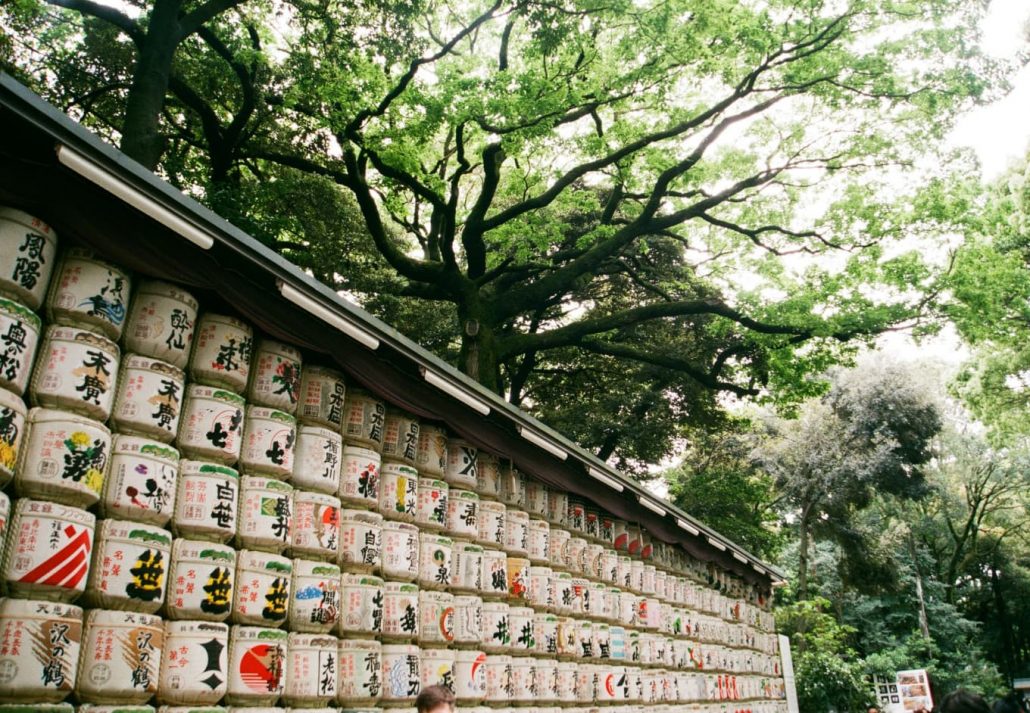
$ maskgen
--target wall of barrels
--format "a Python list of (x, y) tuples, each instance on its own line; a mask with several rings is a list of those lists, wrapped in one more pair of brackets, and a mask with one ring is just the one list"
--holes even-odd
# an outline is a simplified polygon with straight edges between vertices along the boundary
[(423, 422), (386, 404), (334, 369), (308, 361), (292, 345), (265, 338), (235, 315), (207, 309), (178, 285), (129, 274), (20, 211), (0, 207), (0, 664), (0, 703), (40, 710), (224, 710), (283, 710), (274, 706), (356, 711), (411, 709), (420, 688), (437, 683), (452, 688), (462, 709), (619, 710), (778, 713), (786, 710), (768, 593), (648, 536), (647, 531), (522, 475), (512, 464), (448, 434), (446, 424)]

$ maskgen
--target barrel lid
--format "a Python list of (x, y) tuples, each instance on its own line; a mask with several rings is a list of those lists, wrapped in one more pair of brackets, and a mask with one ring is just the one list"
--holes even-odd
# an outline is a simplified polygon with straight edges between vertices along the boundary
[(158, 616), (129, 611), (122, 611), (98, 609), (91, 609), (86, 614), (86, 622), (92, 625), (122, 626), (121, 625), (161, 628), (164, 621)]
[(256, 418), (278, 421), (294, 427), (296, 426), (296, 421), (295, 417), (286, 412), (267, 407), (252, 404), (245, 407), (248, 420)]
[(356, 445), (352, 444), (345, 439), (344, 452), (345, 455), (355, 455), (377, 461), (381, 460), (381, 455), (376, 451), (360, 445)]
[(4, 298), (0, 298), (0, 311), (5, 311), (16, 316), (23, 321), (30, 323), (38, 333), (42, 325), (42, 320), (34, 311), (22, 304), (16, 301)]
[(186, 303), (188, 307), (195, 312), (198, 308), (198, 303), (195, 297), (180, 286), (175, 284), (159, 280), (149, 279), (140, 282), (137, 288), (137, 295), (150, 294), (163, 296), (179, 300)]
[(0, 219), (2, 219), (20, 223), (29, 228), (40, 232), (46, 235), (56, 236), (52, 229), (48, 224), (26, 212), (13, 208), (4, 206), (0, 206)]
[(114, 537), (127, 539), (148, 544), (161, 545), (170, 549), (172, 542), (172, 537), (170, 532), (160, 527), (128, 520), (105, 519), (100, 521), (100, 530), (99, 537)]
[(242, 487), (250, 489), (257, 489), (276, 490), (288, 493), (293, 492), (294, 488), (288, 483), (276, 479), (257, 476), (243, 476), (242, 481)]
[(382, 588), (384, 584), (384, 580), (382, 578), (370, 575), (354, 573), (344, 573), (342, 576), (342, 584), (345, 586), (373, 586)]
[(6, 598), (0, 598), (0, 618), (33, 618), (41, 616), (71, 618), (82, 620), (83, 609), (77, 605), (47, 601)]
[(183, 550), (188, 549), (198, 558), (208, 560), (225, 562), (233, 565), (236, 560), (236, 550), (230, 546), (206, 541), (176, 538), (172, 545), (173, 558), (184, 557)]
[(183, 459), (179, 461), (180, 475), (197, 475), (220, 476), (236, 479), (240, 477), (237, 470), (221, 464), (211, 462)]
[(99, 334), (77, 327), (54, 324), (48, 327), (45, 334), (45, 339), (52, 340), (72, 341), (84, 343), (89, 346), (102, 349), (120, 356), (120, 349), (115, 342)]
[(23, 400), (15, 394), (5, 389), (0, 388), (0, 406), (15, 411), (24, 418), (27, 413), (26, 406)]
[(165, 462), (170, 465), (178, 467), (180, 456), (179, 451), (170, 445), (146, 438), (124, 434), (114, 434), (112, 453), (115, 455), (132, 454), (151, 457)]
[(280, 354), (299, 361), (301, 360), (301, 353), (298, 348), (288, 343), (272, 339), (266, 337), (258, 340), (256, 352), (265, 351)]
[(251, 640), (261, 640), (286, 641), (288, 637), (288, 631), (263, 627), (245, 626), (233, 626), (231, 632), (233, 641), (237, 641), (242, 639)]
[(334, 564), (318, 561), (297, 558), (292, 561), (293, 573), (298, 576), (313, 576), (320, 575), (334, 577), (339, 577), (341, 573), (340, 567)]
[(230, 628), (227, 624), (219, 622), (212, 622), (184, 620), (182, 621), (165, 621), (165, 628), (166, 636), (178, 634), (207, 634), (227, 636)]
[(292, 564), (290, 560), (282, 556), (264, 552), (249, 550), (238, 550), (238, 560), (242, 568), (263, 569), (289, 574), (292, 572)]
[(298, 424), (298, 435), (313, 435), (332, 440), (342, 440), (342, 436), (338, 431), (321, 426), (309, 424)]
[(187, 386), (187, 397), (204, 398), (209, 398), (230, 403), (240, 408), (244, 408), (246, 404), (245, 399), (241, 396), (233, 392), (223, 388), (207, 386), (194, 383)]
[(341, 512), (341, 520), (353, 520), (370, 524), (382, 525), (384, 519), (382, 514), (364, 510), (350, 509), (343, 509)]
[(165, 361), (151, 357), (134, 353), (126, 355), (122, 363), (122, 369), (143, 369), (166, 375), (181, 381), (185, 381), (185, 372), (181, 369)]

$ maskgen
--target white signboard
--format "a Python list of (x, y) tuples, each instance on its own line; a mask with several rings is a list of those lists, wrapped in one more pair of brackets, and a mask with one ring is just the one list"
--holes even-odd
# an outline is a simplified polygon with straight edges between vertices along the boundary
[(778, 635), (782, 669), (787, 703), (788, 713), (799, 713), (799, 707), (795, 683), (795, 678), (789, 637), (782, 635)]

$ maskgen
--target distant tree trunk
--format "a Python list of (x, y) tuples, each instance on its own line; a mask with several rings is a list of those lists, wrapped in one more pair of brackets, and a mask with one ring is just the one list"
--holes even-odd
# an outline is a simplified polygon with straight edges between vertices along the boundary
[(918, 562), (914, 539), (910, 530), (908, 537), (908, 541), (910, 552), (912, 558), (915, 575), (915, 585), (919, 611), (919, 624), (922, 635), (925, 640), (930, 640), (931, 638), (928, 621), (921, 573)]
[(1007, 683), (1011, 686), (1016, 666), (1015, 650), (1012, 633), (1012, 628), (1004, 623), (1009, 621), (1006, 605), (998, 572), (999, 566), (997, 561), (992, 561), (990, 568), (990, 577), (992, 593), (997, 619), (1001, 624), (1002, 643), (1004, 653), (1001, 664)]
[(812, 504), (808, 503), (803, 507), (799, 523), (799, 557), (798, 580), (798, 599), (803, 600), (808, 598), (808, 578), (810, 535), (809, 531), (810, 527), (810, 516)]

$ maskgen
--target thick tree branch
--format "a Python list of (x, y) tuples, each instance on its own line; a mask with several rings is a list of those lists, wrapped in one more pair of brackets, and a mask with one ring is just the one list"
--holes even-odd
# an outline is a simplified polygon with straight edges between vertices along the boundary
[(179, 43), (194, 33), (203, 25), (228, 10), (245, 2), (247, 0), (210, 0), (188, 13), (179, 19)]
[(145, 33), (139, 25), (128, 16), (111, 6), (103, 5), (92, 0), (45, 0), (50, 4), (68, 9), (97, 18), (117, 27), (130, 37), (138, 47), (143, 40)]

